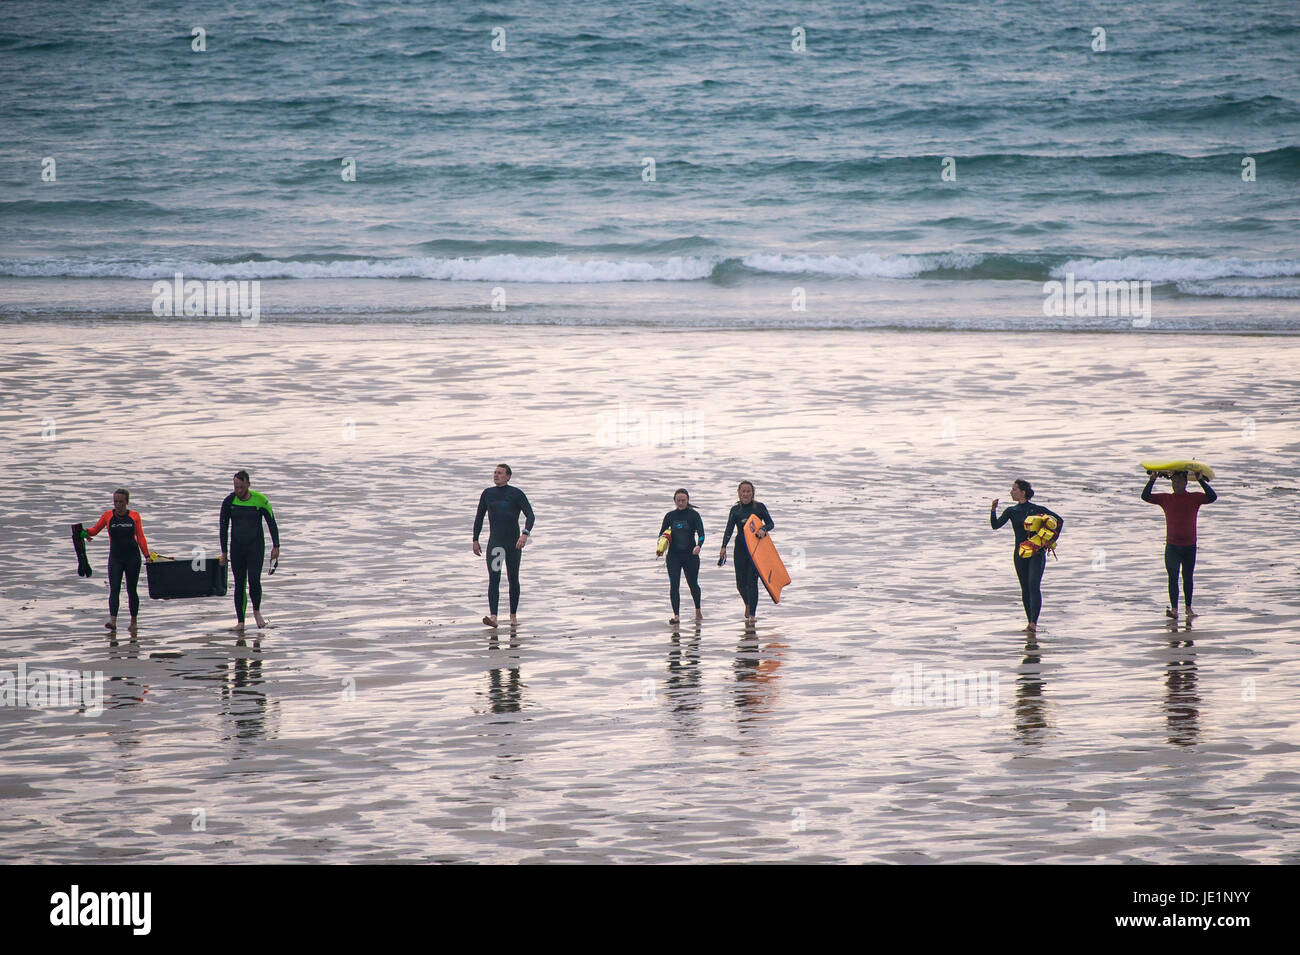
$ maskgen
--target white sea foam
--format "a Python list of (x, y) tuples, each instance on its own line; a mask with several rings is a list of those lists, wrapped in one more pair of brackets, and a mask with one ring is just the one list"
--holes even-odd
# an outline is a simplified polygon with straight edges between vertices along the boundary
[(1214, 282), (1177, 282), (1176, 289), (1184, 294), (1209, 297), (1246, 298), (1300, 298), (1300, 286), (1290, 285), (1251, 285), (1229, 284)]
[(935, 269), (966, 269), (978, 264), (984, 259), (982, 255), (952, 253), (924, 255), (897, 255), (881, 256), (874, 253), (862, 253), (852, 256), (789, 255), (762, 253), (751, 253), (742, 260), (745, 266), (763, 272), (817, 274), (862, 278), (910, 278)]
[(78, 261), (67, 259), (12, 260), (0, 261), (0, 275), (15, 277), (46, 277), (151, 279), (170, 278), (176, 271), (197, 279), (419, 278), (436, 280), (517, 283), (591, 283), (699, 280), (710, 276), (717, 259), (677, 256), (657, 261), (605, 260), (574, 260), (565, 256), (523, 257), (509, 254), (472, 258), (415, 257), (390, 260), (347, 259), (317, 262), (268, 260), (231, 263), (171, 260), (131, 261)]
[(1078, 279), (1101, 280), (1147, 280), (1156, 282), (1202, 281), (1235, 277), (1264, 278), (1300, 275), (1300, 260), (1293, 259), (1275, 260), (1250, 260), (1238, 258), (1209, 259), (1156, 256), (1131, 256), (1115, 259), (1081, 259), (1068, 261), (1052, 270), (1052, 276), (1060, 278), (1071, 272)]

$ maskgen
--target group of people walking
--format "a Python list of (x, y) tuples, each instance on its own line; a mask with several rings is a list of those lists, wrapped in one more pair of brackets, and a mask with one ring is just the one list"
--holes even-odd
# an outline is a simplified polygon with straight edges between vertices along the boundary
[[(1187, 492), (1188, 472), (1178, 471), (1170, 476), (1172, 493), (1151, 493), (1159, 474), (1153, 472), (1141, 494), (1141, 500), (1160, 506), (1166, 517), (1165, 565), (1168, 577), (1169, 605), (1165, 612), (1174, 622), (1179, 619), (1178, 589), (1181, 576), (1187, 620), (1196, 616), (1192, 610), (1193, 576), (1196, 554), (1196, 520), (1199, 507), (1217, 501), (1217, 495), (1203, 475), (1195, 474), (1203, 491)], [(1022, 602), (1027, 618), (1026, 632), (1035, 633), (1042, 605), (1041, 586), (1048, 549), (1039, 549), (1029, 556), (1022, 556), (1021, 545), (1030, 537), (1025, 521), (1032, 516), (1045, 514), (1057, 520), (1057, 536), (1064, 527), (1064, 518), (1045, 507), (1031, 503), (1035, 492), (1027, 480), (1018, 479), (1011, 484), (1010, 495), (1016, 503), (997, 514), (998, 499), (991, 501), (990, 525), (995, 531), (1011, 520), (1015, 536), (1014, 565), (1021, 589)]]
[[(510, 484), (512, 469), (501, 463), (493, 471), (493, 485), (482, 492), (474, 522), (472, 551), (487, 560), (489, 613), (482, 618), (485, 626), (498, 627), (501, 571), (507, 572), (510, 626), (517, 626), (522, 552), (530, 539), (536, 517), (525, 493)], [(280, 551), (279, 528), (266, 495), (251, 489), (247, 470), (234, 474), (232, 493), (222, 501), (219, 520), (222, 562), (228, 561), (235, 577), (236, 631), (243, 631), (249, 598), (258, 628), (267, 626), (261, 612), (261, 573), (265, 553), (264, 522), (272, 537), (271, 566), (273, 573)], [(1197, 473), (1202, 492), (1187, 492), (1188, 473), (1176, 471), (1171, 477), (1172, 493), (1151, 493), (1158, 475), (1152, 473), (1140, 499), (1162, 507), (1166, 518), (1165, 566), (1168, 575), (1169, 605), (1165, 614), (1177, 621), (1180, 576), (1187, 619), (1192, 618), (1193, 575), (1196, 555), (1196, 519), (1199, 508), (1218, 499), (1205, 477)], [(127, 585), (131, 633), (136, 631), (139, 606), (137, 584), (142, 562), (157, 559), (149, 550), (139, 513), (129, 509), (129, 492), (123, 487), (114, 491), (113, 504), (84, 535), (89, 539), (105, 529), (109, 531), (109, 630), (116, 630), (123, 578)], [(1056, 535), (1063, 529), (1064, 519), (1046, 507), (1032, 503), (1035, 492), (1027, 480), (1016, 479), (1009, 492), (1014, 504), (998, 515), (998, 499), (993, 499), (989, 514), (991, 527), (996, 530), (1011, 522), (1015, 537), (1013, 562), (1020, 585), (1028, 632), (1036, 632), (1042, 604), (1041, 588), (1048, 548), (1039, 548), (1026, 557), (1021, 547), (1030, 536), (1027, 519), (1044, 514), (1056, 520)], [(704, 524), (685, 487), (674, 491), (674, 508), (664, 516), (659, 533), (670, 537), (665, 551), (673, 625), (681, 620), (680, 582), (684, 573), (693, 602), (695, 620), (701, 620), (700, 556), (705, 539)], [(727, 561), (727, 545), (736, 532), (732, 560), (737, 590), (743, 600), (746, 625), (757, 620), (759, 581), (741, 530), (755, 514), (762, 523), (755, 536), (764, 537), (776, 527), (765, 505), (755, 499), (755, 485), (746, 479), (737, 486), (737, 502), (731, 507), (718, 556), (719, 567)], [(480, 542), (485, 516), (489, 525), (486, 552)]]
[[(267, 625), (260, 611), (262, 597), (261, 576), (265, 554), (264, 521), (272, 536), (271, 565), (273, 571), (279, 556), (279, 532), (272, 508), (265, 495), (251, 490), (249, 472), (242, 470), (233, 476), (233, 491), (221, 503), (219, 522), (222, 564), (228, 561), (235, 578), (234, 599), (237, 623), (233, 630), (244, 630), (247, 602), (251, 596), (255, 621), (260, 629)], [(161, 559), (149, 549), (140, 514), (128, 508), (130, 491), (121, 487), (113, 493), (113, 508), (102, 513), (97, 523), (83, 533), (84, 539), (90, 539), (107, 527), (109, 534), (109, 618), (104, 627), (116, 632), (120, 605), (120, 592), (124, 576), (127, 584), (130, 633), (136, 633), (140, 603), (137, 588), (142, 563)]]

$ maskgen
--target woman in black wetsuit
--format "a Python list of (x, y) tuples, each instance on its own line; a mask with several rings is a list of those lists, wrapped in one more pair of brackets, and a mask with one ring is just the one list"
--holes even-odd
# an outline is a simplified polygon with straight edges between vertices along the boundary
[(737, 588), (745, 603), (745, 619), (748, 624), (755, 624), (758, 599), (758, 580), (757, 571), (750, 559), (743, 537), (743, 528), (750, 515), (756, 514), (763, 522), (764, 526), (758, 529), (756, 536), (763, 538), (775, 526), (765, 506), (754, 500), (754, 487), (752, 482), (745, 480), (738, 485), (738, 501), (731, 509), (720, 551), (719, 565), (725, 560), (727, 544), (734, 530), (737, 534), (737, 541), (734, 549), (733, 558)]
[(698, 512), (690, 506), (688, 492), (680, 487), (674, 494), (675, 509), (666, 513), (661, 526), (660, 534), (672, 529), (671, 542), (665, 555), (670, 582), (670, 598), (673, 614), (668, 623), (678, 624), (680, 615), (680, 580), (683, 569), (694, 603), (696, 621), (702, 620), (701, 603), (701, 593), (698, 581), (700, 563), (699, 556), (705, 536), (702, 520)]
[(1058, 520), (1058, 535), (1063, 526), (1063, 519), (1054, 512), (1044, 507), (1029, 502), (1035, 493), (1028, 481), (1017, 479), (1013, 482), (1010, 492), (1012, 498), (1016, 503), (1003, 511), (1001, 517), (997, 515), (998, 500), (994, 499), (991, 504), (990, 517), (991, 528), (998, 529), (1011, 519), (1015, 537), (1014, 564), (1022, 593), (1022, 601), (1028, 622), (1025, 632), (1035, 633), (1042, 602), (1040, 587), (1046, 560), (1046, 549), (1040, 550), (1031, 557), (1025, 559), (1019, 555), (1019, 545), (1028, 538), (1029, 532), (1023, 527), (1026, 517), (1037, 514), (1047, 514)]

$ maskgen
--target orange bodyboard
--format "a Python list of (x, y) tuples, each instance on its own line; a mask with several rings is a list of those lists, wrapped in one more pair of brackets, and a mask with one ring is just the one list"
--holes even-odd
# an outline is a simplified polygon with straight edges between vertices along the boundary
[(745, 545), (757, 572), (758, 577), (775, 603), (779, 603), (782, 589), (791, 583), (791, 579), (769, 535), (762, 538), (756, 537), (756, 531), (764, 526), (763, 521), (756, 515), (750, 515), (744, 526), (742, 533)]

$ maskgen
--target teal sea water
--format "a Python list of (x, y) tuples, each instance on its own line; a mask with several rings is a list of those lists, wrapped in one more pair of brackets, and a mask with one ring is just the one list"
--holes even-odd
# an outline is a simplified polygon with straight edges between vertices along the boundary
[[(1285, 1), (1234, 7), (1187, 2), (1128, 4), (821, 2), (794, 8), (769, 2), (561, 4), (514, 3), (268, 2), (239, 12), (223, 4), (88, 4), (74, 17), (41, 3), (7, 3), (0, 36), (0, 315), (149, 315), (149, 281), (169, 277), (262, 279), (267, 313), (355, 320), (735, 323), (973, 327), (1110, 327), (1107, 323), (1042, 316), (1042, 282), (1063, 278), (1151, 281), (1163, 327), (1287, 331), (1300, 324), (1300, 7)], [(505, 287), (513, 308), (504, 317), (487, 307), (491, 287)], [(790, 289), (799, 286), (817, 306), (793, 315)]]

